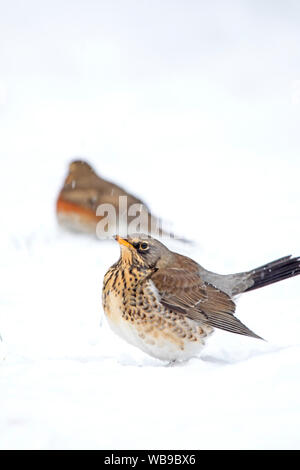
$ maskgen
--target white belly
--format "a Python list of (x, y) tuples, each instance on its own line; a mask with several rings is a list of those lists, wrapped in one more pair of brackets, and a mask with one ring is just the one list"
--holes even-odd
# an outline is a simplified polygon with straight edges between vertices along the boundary
[(123, 339), (132, 345), (137, 347), (146, 353), (161, 360), (171, 361), (180, 360), (186, 360), (198, 356), (200, 352), (205, 344), (205, 338), (202, 338), (197, 341), (192, 342), (185, 338), (182, 338), (175, 340), (167, 334), (158, 329), (153, 334), (149, 335), (145, 332), (147, 328), (142, 328), (131, 322), (124, 319), (117, 299), (114, 295), (111, 295), (108, 300), (109, 304), (109, 314), (106, 314), (107, 321), (114, 332)]

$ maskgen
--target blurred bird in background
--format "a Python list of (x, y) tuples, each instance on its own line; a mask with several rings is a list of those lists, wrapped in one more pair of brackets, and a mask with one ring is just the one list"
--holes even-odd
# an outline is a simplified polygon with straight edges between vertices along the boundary
[[(68, 230), (96, 235), (100, 238), (108, 238), (113, 234), (127, 232), (128, 227), (137, 220), (138, 212), (140, 213), (139, 224), (139, 228), (134, 226), (133, 232), (151, 233), (157, 236), (167, 236), (175, 238), (174, 234), (169, 232), (162, 227), (162, 221), (151, 214), (150, 210), (144, 202), (140, 199), (114, 183), (106, 180), (97, 174), (90, 164), (83, 160), (75, 160), (70, 163), (68, 173), (56, 202), (56, 211), (58, 222), (61, 226)], [(100, 233), (100, 229), (104, 228), (104, 225), (100, 227), (98, 222), (103, 221), (105, 214), (105, 209), (113, 208), (116, 215), (106, 222), (111, 226), (105, 228), (110, 231)], [(186, 240), (176, 236), (181, 241), (188, 241)], [(125, 206), (120, 207), (123, 201)], [(104, 209), (99, 211), (99, 207)], [(135, 209), (131, 211), (130, 208)]]

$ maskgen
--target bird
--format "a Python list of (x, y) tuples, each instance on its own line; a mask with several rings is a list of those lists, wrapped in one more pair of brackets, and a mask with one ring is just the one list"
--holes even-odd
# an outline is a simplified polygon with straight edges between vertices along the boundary
[(192, 259), (170, 250), (159, 240), (145, 235), (137, 234), (127, 238), (115, 237), (120, 246), (120, 258), (106, 273), (103, 280), (102, 299), (103, 309), (109, 325), (114, 332), (128, 342), (153, 357), (170, 363), (187, 360), (198, 355), (215, 329), (220, 329), (225, 331), (258, 339), (264, 339), (252, 331), (235, 316), (235, 296), (300, 274), (300, 257), (286, 256), (246, 272), (226, 275), (221, 275), (207, 270)]
[[(68, 173), (66, 177), (62, 188), (59, 193), (56, 203), (56, 214), (59, 225), (68, 230), (75, 232), (79, 232), (92, 234), (100, 238), (109, 238), (122, 230), (129, 233), (138, 231), (159, 235), (169, 235), (175, 237), (175, 235), (164, 230), (160, 219), (151, 214), (150, 210), (146, 204), (139, 198), (131, 194), (121, 187), (105, 179), (98, 175), (89, 163), (83, 160), (74, 160), (69, 165)], [(137, 229), (138, 222), (137, 213), (141, 214), (139, 231)], [(106, 211), (112, 209), (110, 220), (106, 215)], [(188, 241), (181, 237), (176, 237), (182, 241)], [(130, 212), (130, 208), (135, 208), (137, 211)], [(134, 224), (131, 230), (130, 224)], [(101, 206), (103, 210), (99, 212)]]

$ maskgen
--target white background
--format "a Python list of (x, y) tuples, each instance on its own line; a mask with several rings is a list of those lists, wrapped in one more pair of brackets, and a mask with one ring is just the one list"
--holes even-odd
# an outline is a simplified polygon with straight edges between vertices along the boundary
[(198, 260), (204, 267), (222, 273), (246, 270), (286, 254), (300, 255), (299, 203), (300, 139), (300, 5), (298, 1), (188, 1), (164, 0), (0, 1), (0, 186), (1, 190), (0, 325), (0, 448), (299, 448), (300, 390), (300, 314), (299, 277), (239, 297), (236, 315), (267, 342), (262, 342), (218, 331), (210, 340), (200, 359), (170, 368), (117, 339), (102, 320), (101, 292), (103, 275), (120, 253), (114, 242), (103, 242), (62, 232), (56, 227), (55, 200), (71, 158), (85, 157), (101, 175), (115, 181), (144, 199), (156, 213), (172, 224), (173, 230), (198, 242), (190, 247), (177, 243), (169, 246)]

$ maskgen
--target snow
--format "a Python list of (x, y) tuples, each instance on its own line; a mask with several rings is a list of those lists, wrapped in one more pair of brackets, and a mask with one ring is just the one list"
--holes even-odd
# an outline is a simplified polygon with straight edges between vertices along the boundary
[(300, 38), (300, 11), (298, 2), (197, 2), (81, 1), (23, 2), (14, 0), (2, 7), (0, 30), (1, 43), (0, 108), (1, 207), (0, 314), (0, 449), (146, 448), (157, 449), (300, 448), (300, 316), (299, 277), (238, 297), (237, 316), (266, 342), (218, 331), (212, 336), (200, 357), (171, 367), (142, 353), (115, 336), (103, 318), (101, 302), (102, 279), (108, 267), (116, 261), (120, 251), (116, 243), (63, 232), (57, 226), (54, 213), (55, 199), (70, 160), (79, 156), (89, 159), (99, 173), (138, 194), (159, 215), (172, 224), (172, 230), (196, 241), (193, 246), (168, 241), (169, 247), (192, 257), (208, 269), (222, 273), (246, 270), (287, 254), (300, 255), (299, 193), (299, 121), (300, 115), (298, 46)]

